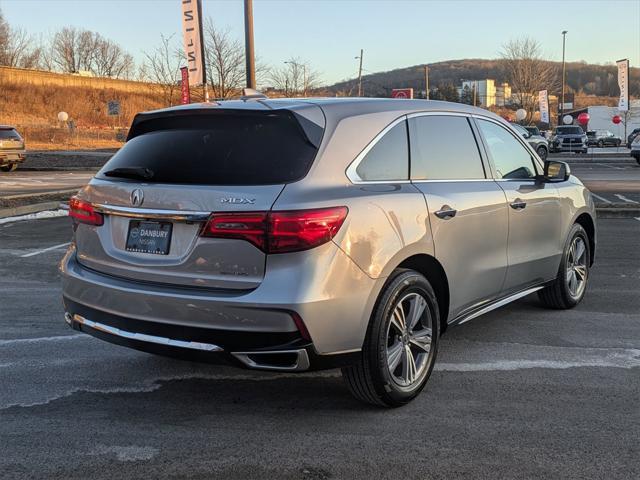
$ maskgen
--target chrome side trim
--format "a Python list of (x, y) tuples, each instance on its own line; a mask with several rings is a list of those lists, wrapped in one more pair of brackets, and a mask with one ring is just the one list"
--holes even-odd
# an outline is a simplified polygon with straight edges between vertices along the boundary
[(157, 218), (177, 221), (200, 222), (207, 221), (212, 212), (189, 211), (154, 209), (132, 208), (133, 207), (116, 206), (101, 204), (93, 204), (94, 209), (98, 212), (104, 214), (137, 218)]
[(127, 331), (87, 319), (77, 314), (72, 316), (66, 312), (65, 317), (66, 322), (70, 324), (74, 322), (84, 325), (95, 330), (103, 332), (123, 338), (133, 340), (162, 345), (210, 352), (223, 351), (222, 347), (212, 344), (172, 339), (170, 338), (132, 332)]
[(450, 324), (460, 325), (505, 305), (544, 288), (545, 286), (541, 285), (524, 290), (511, 295), (488, 305), (472, 313), (454, 320)]
[[(295, 350), (265, 351), (263, 352), (231, 352), (232, 355), (239, 360), (249, 368), (269, 370), (288, 371), (303, 371), (309, 369), (310, 363), (306, 349), (297, 349)], [(273, 354), (296, 354), (296, 361), (290, 366), (284, 366), (272, 365), (268, 363), (268, 357)], [(254, 359), (259, 356), (264, 357), (266, 361), (263, 363), (258, 362)], [(250, 358), (250, 356), (255, 358)]]

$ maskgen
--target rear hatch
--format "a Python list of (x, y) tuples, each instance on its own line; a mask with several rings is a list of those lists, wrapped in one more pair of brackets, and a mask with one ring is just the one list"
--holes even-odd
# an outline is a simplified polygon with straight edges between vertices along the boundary
[[(97, 219), (79, 223), (76, 232), (77, 260), (90, 269), (113, 276), (164, 285), (230, 290), (255, 289), (263, 279), (266, 260), (265, 252), (253, 243), (228, 235), (225, 239), (207, 236), (206, 222), (213, 217), (223, 220), (216, 227), (252, 228), (242, 218), (255, 218), (257, 213), (269, 211), (286, 184), (304, 178), (313, 163), (324, 129), (324, 117), (318, 106), (299, 105), (285, 109), (233, 109), (212, 107), (170, 110), (138, 115), (132, 126), (127, 143), (114, 155), (80, 194), (80, 208), (93, 209)], [(253, 217), (240, 216), (249, 211)]]
[(15, 150), (24, 150), (24, 141), (15, 129), (11, 128), (0, 128), (0, 151)]

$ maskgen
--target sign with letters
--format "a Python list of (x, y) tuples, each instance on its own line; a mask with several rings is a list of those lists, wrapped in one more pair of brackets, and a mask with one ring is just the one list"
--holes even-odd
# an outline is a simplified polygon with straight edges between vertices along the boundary
[(202, 4), (201, 0), (181, 0), (182, 6), (182, 24), (184, 52), (186, 57), (189, 80), (189, 85), (194, 86), (203, 85), (206, 81), (204, 51), (202, 16)]
[(618, 106), (618, 111), (628, 111), (629, 109), (628, 79), (629, 63), (629, 59), (624, 59), (616, 62), (618, 69), (618, 82), (620, 90), (620, 94)]
[(539, 91), (538, 100), (539, 98), (540, 122), (549, 124), (550, 122), (549, 115), (548, 90)]

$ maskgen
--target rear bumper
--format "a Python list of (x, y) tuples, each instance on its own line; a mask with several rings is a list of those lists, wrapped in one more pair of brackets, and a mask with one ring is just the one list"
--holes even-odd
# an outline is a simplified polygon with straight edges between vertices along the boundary
[[(244, 342), (234, 348), (233, 341), (229, 344), (229, 337), (238, 332), (198, 332), (199, 329), (177, 328), (167, 337), (167, 325), (144, 321), (142, 325), (133, 319), (127, 319), (88, 308), (65, 299), (65, 307), (69, 310), (65, 314), (65, 321), (72, 328), (107, 342), (146, 352), (193, 361), (229, 365), (243, 368), (274, 371), (298, 372), (337, 368), (357, 362), (358, 352), (330, 355), (319, 355), (309, 341), (286, 334), (259, 334), (249, 335), (243, 334)], [(201, 341), (212, 337), (222, 345)], [(72, 312), (82, 311), (86, 316)], [(254, 344), (254, 348), (248, 348), (249, 344)]]
[[(305, 349), (309, 358), (309, 369), (326, 368), (341, 364), (348, 354), (360, 352), (379, 283), (368, 277), (334, 244), (330, 243), (317, 248), (313, 258), (297, 262), (285, 261), (284, 256), (275, 256), (261, 285), (253, 291), (224, 292), (152, 285), (99, 273), (85, 267), (77, 261), (75, 247), (71, 246), (60, 265), (63, 281), (63, 295), (70, 325), (106, 340), (144, 350), (163, 348), (170, 354), (178, 352), (194, 354), (198, 357), (222, 357), (248, 367), (262, 368), (248, 364), (249, 358), (239, 358), (244, 353)], [(192, 342), (214, 345), (221, 349), (196, 352), (179, 342)], [(311, 341), (304, 339), (297, 325), (295, 313), (301, 318)], [(144, 335), (179, 341), (172, 343), (145, 342)], [(121, 336), (115, 335), (111, 328), (128, 332)], [(94, 328), (97, 323), (111, 327), (106, 329)], [(83, 323), (80, 318), (90, 320)]]
[(10, 164), (21, 163), (26, 159), (26, 150), (0, 150), (0, 166), (5, 166)]

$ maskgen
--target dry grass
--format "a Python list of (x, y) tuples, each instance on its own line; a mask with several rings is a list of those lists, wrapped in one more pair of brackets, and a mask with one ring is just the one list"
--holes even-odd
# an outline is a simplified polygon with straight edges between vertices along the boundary
[[(164, 107), (159, 96), (152, 91), (145, 93), (126, 93), (109, 89), (104, 89), (5, 84), (0, 86), (0, 124), (10, 124), (16, 126), (25, 138), (29, 149), (84, 148), (116, 148), (122, 145), (122, 130), (126, 130), (137, 112)], [(121, 105), (121, 115), (117, 117), (107, 116), (107, 103), (111, 100), (118, 100)], [(60, 111), (68, 112), (70, 122), (65, 125), (57, 121), (57, 116)], [(73, 129), (68, 128), (70, 123), (74, 125)]]

